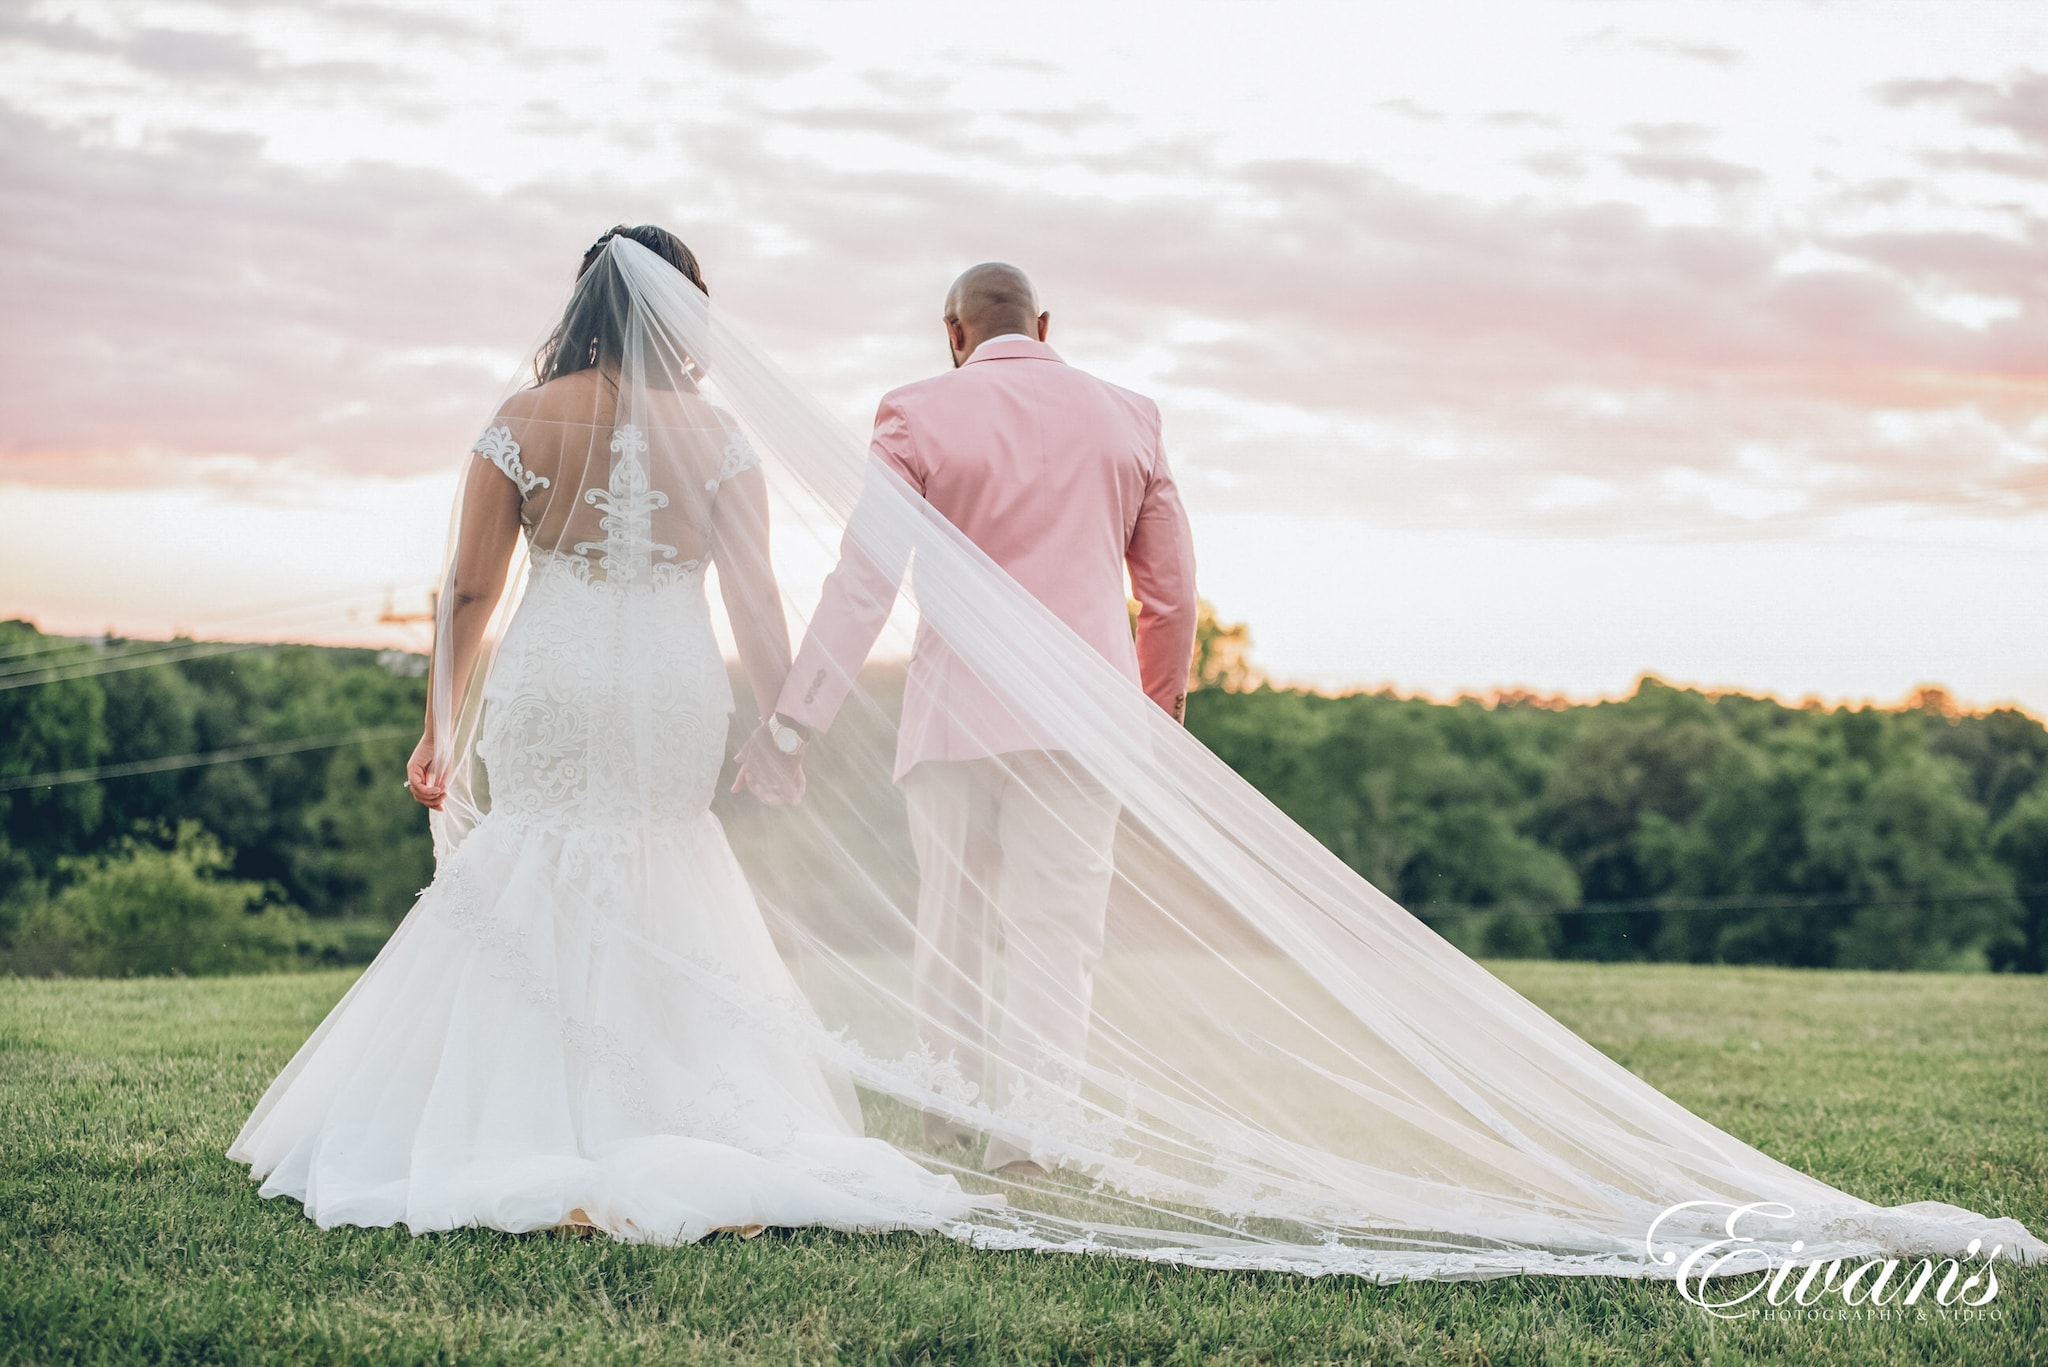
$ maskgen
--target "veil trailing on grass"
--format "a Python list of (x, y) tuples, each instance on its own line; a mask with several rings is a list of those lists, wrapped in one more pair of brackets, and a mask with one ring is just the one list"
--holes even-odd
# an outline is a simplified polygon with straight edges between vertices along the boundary
[[(497, 590), (451, 570), (441, 595), (432, 691), (437, 766), (450, 795), (434, 826), (443, 863), (511, 790), (572, 789), (625, 827), (662, 821), (679, 782), (659, 767), (680, 728), (703, 728), (727, 757), (755, 730), (833, 571), (902, 591), (882, 636), (832, 725), (807, 745), (803, 801), (775, 807), (732, 792), (728, 760), (714, 807), (797, 994), (766, 996), (624, 920), (610, 928), (671, 1001), (706, 1004), (759, 1049), (809, 1059), (839, 1086), (859, 1127), (982, 1199), (943, 1228), (988, 1247), (1105, 1251), (1192, 1264), (1396, 1278), (1555, 1273), (1673, 1276), (1663, 1254), (1723, 1237), (1727, 1203), (1777, 1202), (1792, 1213), (1746, 1227), (1762, 1253), (1802, 1258), (1965, 1253), (1973, 1238), (2016, 1258), (2045, 1252), (2020, 1225), (1933, 1203), (1883, 1209), (1798, 1172), (1697, 1118), (1573, 1035), (1369, 885), (1218, 760), (829, 416), (684, 275), (647, 248), (617, 236), (585, 274), (537, 373), (580, 359), (588, 385), (522, 388), (475, 448), (451, 545), (492, 498), (521, 497), (522, 535), (493, 552), (509, 577), (486, 626), (462, 618)], [(908, 659), (915, 648), (921, 709), (948, 729), (950, 752), (999, 765), (1010, 793), (1059, 831), (1077, 784), (1115, 818), (1102, 908), (1080, 892), (1065, 925), (1024, 924), (1020, 888), (1040, 872), (1015, 848), (955, 869), (952, 932), (919, 931), (920, 866), (896, 758)], [(556, 686), (603, 698), (592, 755), (549, 758), (550, 717), (527, 716), (528, 754), (493, 749), (492, 708), (516, 708), (492, 663), (523, 600), (560, 576), (651, 589), (694, 571), (716, 580), (726, 663), (713, 681), (687, 677), (689, 620), (651, 594), (627, 638), (549, 662)], [(563, 1029), (608, 1061), (597, 1085), (641, 1085), (659, 1074), (659, 1033), (621, 1029), (602, 999), (548, 995)], [(1044, 1170), (984, 1170), (998, 1142)], [(677, 916), (695, 915), (692, 888), (662, 887)], [(774, 1136), (738, 1141), (773, 1155)]]

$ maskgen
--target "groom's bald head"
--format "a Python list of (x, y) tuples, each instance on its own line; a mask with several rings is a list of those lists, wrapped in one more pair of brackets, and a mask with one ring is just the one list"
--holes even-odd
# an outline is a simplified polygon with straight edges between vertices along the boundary
[(1006, 263), (990, 262), (971, 267), (954, 281), (946, 297), (945, 318), (974, 327), (987, 327), (991, 336), (1007, 331), (1028, 332), (1040, 312), (1034, 287), (1022, 270)]
[(1044, 341), (1050, 317), (1041, 311), (1033, 284), (1021, 269), (1007, 263), (991, 262), (973, 266), (955, 279), (946, 296), (944, 318), (956, 367), (985, 339), (1016, 332)]

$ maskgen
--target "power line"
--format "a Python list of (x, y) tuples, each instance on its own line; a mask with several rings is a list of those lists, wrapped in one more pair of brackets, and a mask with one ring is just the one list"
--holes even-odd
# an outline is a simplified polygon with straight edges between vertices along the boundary
[[(139, 642), (120, 649), (102, 650), (86, 644), (72, 643), (71, 657), (51, 662), (31, 661), (0, 665), (0, 688), (31, 675), (73, 677), (108, 671), (112, 667), (140, 667), (145, 664), (169, 663), (194, 650), (218, 651), (222, 649), (253, 648), (254, 643), (174, 640), (166, 642)], [(60, 681), (55, 678), (38, 677), (27, 682)]]
[(309, 738), (253, 744), (185, 755), (19, 777), (0, 778), (0, 792), (69, 785), (84, 782), (201, 767), (300, 752), (334, 748), (361, 741), (393, 739), (416, 734), (418, 728), (410, 725), (393, 725)]
[[(149, 643), (128, 651), (65, 661), (46, 662), (15, 660), (11, 666), (0, 661), (0, 692), (161, 665), (169, 665), (218, 655), (299, 647), (300, 643), (288, 641), (237, 642), (174, 640), (160, 643)], [(89, 643), (67, 640), (56, 649), (91, 650)]]
[(1716, 898), (1679, 898), (1622, 900), (1556, 907), (1509, 903), (1490, 905), (1424, 903), (1409, 909), (1424, 921), (1465, 916), (1502, 914), (1527, 916), (1602, 915), (1657, 913), (1792, 911), (1898, 906), (1937, 906), (2002, 900), (2009, 897), (2048, 895), (2048, 884), (2011, 887), (1990, 886), (1949, 892), (1804, 895), (1758, 895)]
[(167, 665), (219, 655), (276, 648), (273, 643), (249, 643), (195, 642), (76, 662), (32, 667), (11, 675), (0, 673), (0, 692), (160, 665)]
[(125, 653), (68, 662), (29, 666), (10, 671), (0, 667), (0, 692), (148, 667), (171, 665), (221, 655), (296, 648), (319, 649), (347, 649), (352, 647), (302, 646), (294, 642), (181, 642)]
[[(233, 623), (245, 627), (317, 612), (317, 621), (326, 621), (335, 610), (379, 593), (388, 598), (393, 590), (388, 582), (305, 598), (280, 599), (200, 620), (196, 625), (216, 630)], [(40, 634), (34, 640), (0, 650), (0, 678), (49, 669), (69, 669), (86, 661), (45, 662), (42, 657), (101, 646), (100, 638)], [(175, 637), (169, 641), (129, 640), (124, 643), (135, 648), (129, 654), (201, 645), (237, 644), (217, 642), (199, 642)], [(264, 643), (248, 643), (246, 648), (256, 648)], [(57, 680), (37, 679), (30, 682), (48, 682)], [(126, 659), (125, 655), (110, 658)]]

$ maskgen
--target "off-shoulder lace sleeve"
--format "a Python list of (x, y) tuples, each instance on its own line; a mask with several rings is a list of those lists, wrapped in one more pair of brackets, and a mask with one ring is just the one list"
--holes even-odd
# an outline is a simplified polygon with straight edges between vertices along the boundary
[(741, 432), (732, 431), (723, 452), (720, 466), (715, 476), (704, 485), (707, 491), (716, 491), (719, 485), (748, 469), (759, 467), (760, 461), (758, 455)]
[(521, 462), (521, 448), (508, 427), (500, 425), (488, 428), (477, 440), (471, 449), (473, 454), (494, 464), (518, 487), (522, 495), (530, 494), (534, 489), (548, 487), (550, 482), (546, 477), (528, 473)]

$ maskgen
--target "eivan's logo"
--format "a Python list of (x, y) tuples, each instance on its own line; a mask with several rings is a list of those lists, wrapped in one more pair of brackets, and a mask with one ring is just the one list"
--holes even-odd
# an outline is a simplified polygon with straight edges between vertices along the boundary
[[(1764, 1201), (1745, 1203), (1690, 1201), (1667, 1208), (1649, 1227), (1644, 1247), (1656, 1264), (1675, 1267), (1676, 1286), (1684, 1298), (1716, 1317), (1800, 1316), (1830, 1296), (1874, 1319), (1935, 1308), (1945, 1313), (1986, 1306), (1999, 1292), (1993, 1264), (2004, 1246), (1993, 1245), (1976, 1272), (1966, 1266), (1979, 1256), (1983, 1241), (1972, 1238), (1962, 1258), (1921, 1258), (1908, 1266), (1904, 1260), (1875, 1258), (1846, 1268), (1844, 1258), (1799, 1260), (1805, 1242), (1795, 1239), (1781, 1259), (1759, 1245), (1758, 1233), (1768, 1234), (1767, 1220), (1791, 1220), (1796, 1212), (1784, 1203)], [(1659, 1228), (1682, 1211), (1728, 1211), (1721, 1236), (1682, 1253), (1659, 1245)], [(1710, 1285), (1710, 1280), (1742, 1273), (1769, 1273), (1748, 1286)], [(1851, 1317), (1840, 1311), (1826, 1311), (1827, 1318)]]

